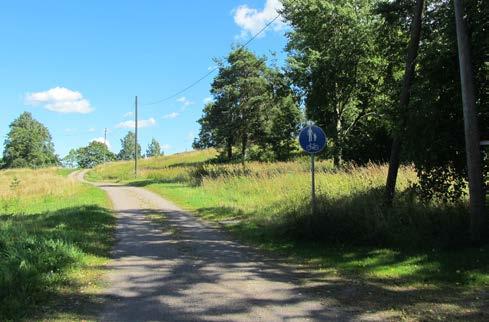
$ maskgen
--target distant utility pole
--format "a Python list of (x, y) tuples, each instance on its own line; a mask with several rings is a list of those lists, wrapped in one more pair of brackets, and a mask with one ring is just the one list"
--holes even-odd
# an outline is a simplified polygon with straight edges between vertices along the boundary
[(482, 170), (481, 166), (480, 143), (480, 137), (475, 100), (472, 68), (468, 35), (464, 19), (464, 10), (461, 0), (454, 0), (457, 39), (461, 85), (463, 109), (465, 134), (466, 158), (467, 162), (469, 193), (469, 201), (471, 224), (471, 240), (476, 243), (481, 241), (484, 233), (485, 225), (486, 220)]
[(137, 176), (137, 171), (138, 153), (137, 149), (138, 145), (138, 99), (136, 95), (135, 100), (135, 138), (134, 157), (134, 172), (136, 178)]

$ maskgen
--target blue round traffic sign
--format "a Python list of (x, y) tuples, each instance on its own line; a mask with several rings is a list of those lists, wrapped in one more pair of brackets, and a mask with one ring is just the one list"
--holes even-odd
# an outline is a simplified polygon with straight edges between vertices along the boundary
[(316, 154), (322, 151), (326, 145), (327, 141), (326, 136), (324, 132), (320, 127), (313, 125), (308, 125), (300, 131), (299, 136), (299, 141), (300, 145), (305, 152), (312, 154)]

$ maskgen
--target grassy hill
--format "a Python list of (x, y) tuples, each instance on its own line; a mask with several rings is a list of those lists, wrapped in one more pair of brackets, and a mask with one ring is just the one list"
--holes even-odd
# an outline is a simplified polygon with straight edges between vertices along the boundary
[(104, 192), (94, 187), (76, 182), (67, 176), (68, 171), (53, 168), (35, 170), (25, 169), (0, 171), (0, 320), (41, 320), (45, 318), (52, 320), (79, 320), (91, 316), (98, 304), (97, 295), (103, 265), (107, 262), (112, 242), (112, 234), (114, 226), (114, 218), (109, 210), (110, 204)]

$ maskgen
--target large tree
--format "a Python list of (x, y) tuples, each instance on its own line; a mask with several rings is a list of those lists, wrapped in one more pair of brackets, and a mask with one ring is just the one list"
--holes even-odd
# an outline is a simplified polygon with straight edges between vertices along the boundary
[(24, 112), (10, 124), (10, 130), (5, 141), (4, 148), (3, 159), (4, 167), (10, 168), (19, 167), (30, 167), (34, 168), (58, 165), (59, 161), (57, 156), (54, 151), (54, 147), (51, 136), (48, 129), (42, 124), (33, 118), (31, 113)]
[[(135, 158), (135, 136), (134, 132), (130, 131), (121, 139), (121, 149), (117, 156), (119, 160), (131, 160)], [(138, 157), (141, 157), (141, 147), (138, 142), (137, 149), (137, 153)]]
[(203, 116), (199, 122), (201, 126), (201, 131), (199, 136), (201, 144), (206, 144), (224, 148), (228, 157), (232, 158), (232, 148), (235, 144), (239, 145), (242, 162), (246, 160), (249, 145), (263, 138), (263, 128), (266, 114), (264, 111), (270, 98), (266, 77), (267, 68), (264, 58), (259, 58), (246, 49), (240, 48), (231, 51), (225, 62), (219, 61), (219, 72), (212, 84), (211, 91), (215, 101), (206, 105)]
[(202, 118), (198, 121), (201, 126), (199, 136), (193, 144), (194, 148), (215, 147), (222, 148), (229, 161), (233, 158), (233, 147), (240, 151), (242, 163), (248, 158), (248, 151), (251, 146), (258, 147), (254, 152), (252, 157), (259, 158), (271, 156), (276, 159), (284, 160), (290, 157), (294, 147), (295, 138), (302, 116), (288, 78), (276, 67), (272, 68), (268, 67), (264, 58), (257, 57), (251, 52), (243, 48), (239, 48), (231, 51), (225, 61), (219, 61), (219, 72), (212, 83), (211, 92), (214, 100), (204, 107)]
[(375, 101), (382, 78), (378, 71), (382, 62), (375, 51), (374, 31), (376, 16), (371, 13), (373, 0), (342, 0), (338, 1), (320, 0), (284, 0), (283, 16), (287, 19), (293, 29), (288, 34), (287, 50), (289, 54), (288, 61), (289, 74), (304, 100), (307, 117), (323, 127), (333, 145), (334, 164), (339, 165), (343, 154), (343, 145), (349, 134), (363, 118), (374, 115), (376, 105)]

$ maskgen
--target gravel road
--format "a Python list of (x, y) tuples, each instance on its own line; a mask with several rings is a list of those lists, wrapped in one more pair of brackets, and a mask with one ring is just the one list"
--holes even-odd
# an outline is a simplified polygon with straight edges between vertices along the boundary
[[(96, 184), (108, 193), (117, 216), (116, 240), (107, 277), (109, 287), (106, 291), (106, 304), (100, 316), (100, 321), (298, 321), (351, 320), (351, 315), (346, 311), (320, 301), (313, 296), (300, 283), (303, 273), (277, 260), (269, 258), (250, 248), (235, 241), (225, 233), (205, 223), (154, 193), (141, 188), (110, 184)], [(83, 180), (83, 172), (73, 175), (79, 180)], [(154, 220), (155, 214), (164, 220)]]

